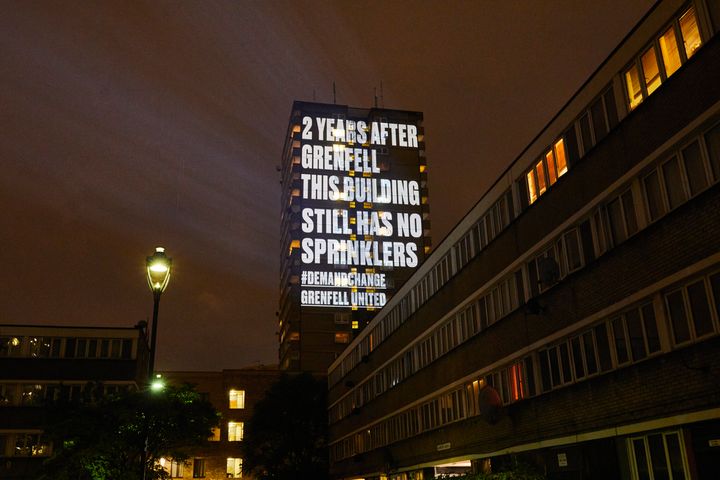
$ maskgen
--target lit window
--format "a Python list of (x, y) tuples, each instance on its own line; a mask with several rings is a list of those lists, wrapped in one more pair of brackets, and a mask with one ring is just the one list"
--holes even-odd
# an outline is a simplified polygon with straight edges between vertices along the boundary
[(662, 81), (654, 48), (651, 48), (641, 56), (641, 62), (644, 76), (644, 80), (648, 95), (652, 93), (661, 85)]
[(662, 58), (665, 68), (665, 72), (668, 77), (674, 73), (681, 66), (681, 61), (674, 29), (671, 27), (660, 37), (659, 42)]
[(244, 422), (234, 422), (230, 421), (232, 422), (228, 422), (228, 441), (230, 442), (239, 441), (243, 441), (244, 426)]
[(563, 139), (561, 137), (554, 145), (555, 156), (556, 162), (557, 176), (558, 178), (563, 175), (567, 172), (567, 160), (565, 147)]
[(688, 58), (692, 57), (702, 43), (695, 14), (695, 10), (692, 6), (680, 19), (679, 23), (682, 35), (686, 56)]
[(245, 409), (245, 390), (239, 390), (231, 389), (229, 392), (229, 409)]
[(212, 427), (212, 432), (208, 439), (210, 441), (220, 441), (221, 431), (222, 430), (218, 427)]
[(555, 183), (557, 179), (558, 175), (557, 174), (555, 158), (552, 149), (545, 154), (547, 166), (549, 179), (549, 184), (551, 185)]
[(529, 199), (530, 204), (534, 203), (538, 197), (537, 188), (535, 178), (534, 170), (529, 172), (526, 174), (527, 180)]
[(228, 457), (227, 460), (227, 468), (226, 470), (227, 478), (242, 478), (242, 458), (238, 458)]
[(352, 327), (352, 329), (358, 329), (359, 327), (359, 322), (357, 320), (353, 320), (351, 325)]
[(547, 186), (545, 176), (545, 171), (542, 160), (536, 164), (535, 169), (537, 173), (538, 185), (538, 192), (540, 196), (547, 190)]
[(300, 241), (301, 240), (297, 239), (291, 242), (289, 249), (289, 254), (292, 254), (293, 250), (296, 249), (300, 248)]
[(642, 102), (643, 98), (642, 91), (640, 84), (638, 70), (636, 66), (633, 66), (625, 72), (625, 78), (627, 89), (628, 99), (630, 103), (630, 108), (633, 109)]
[(349, 343), (350, 339), (350, 334), (347, 332), (336, 332), (335, 335), (335, 343), (342, 343), (344, 344)]
[(291, 332), (289, 336), (289, 341), (299, 341), (300, 337), (300, 336), (299, 332)]

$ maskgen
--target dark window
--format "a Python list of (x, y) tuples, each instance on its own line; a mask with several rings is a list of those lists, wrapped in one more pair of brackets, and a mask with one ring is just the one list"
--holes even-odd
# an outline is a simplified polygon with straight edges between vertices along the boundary
[(551, 379), (550, 368), (548, 360), (548, 350), (539, 353), (538, 356), (540, 367), (540, 372), (542, 387), (543, 391), (549, 391), (551, 388)]
[(701, 337), (713, 332), (713, 326), (704, 280), (701, 280), (687, 287), (689, 304), (695, 330), (696, 337)]
[(75, 356), (76, 340), (75, 338), (68, 338), (66, 339), (65, 348), (65, 355), (63, 355), (67, 358), (74, 358)]
[(633, 200), (632, 193), (629, 189), (621, 195), (624, 216), (627, 233), (628, 236), (630, 236), (637, 232), (638, 229), (636, 217)]
[(565, 132), (563, 136), (565, 141), (565, 146), (567, 150), (567, 157), (570, 164), (571, 165), (578, 160), (579, 157), (578, 144), (574, 126), (572, 126)]
[(579, 379), (585, 377), (585, 371), (582, 352), (581, 350), (580, 337), (576, 337), (571, 340), (572, 351), (574, 370), (575, 368), (575, 377)]
[(583, 148), (584, 154), (587, 154), (593, 145), (591, 132), (590, 125), (589, 115), (586, 113), (581, 117), (579, 121), (581, 136), (583, 143)]
[(679, 344), (690, 340), (690, 336), (685, 309), (682, 292), (680, 289), (667, 295), (666, 299), (673, 332), (674, 340), (676, 344)]
[(720, 180), (720, 123), (705, 134), (705, 139), (710, 159), (710, 161), (715, 181)]
[(605, 119), (602, 99), (600, 97), (591, 107), (591, 112), (595, 136), (596, 143), (600, 141), (608, 132)]
[(86, 355), (90, 358), (95, 358), (97, 355), (97, 339), (92, 339), (88, 340), (88, 355)]
[(132, 340), (130, 339), (124, 339), (122, 343), (122, 353), (121, 355), (123, 359), (130, 359), (132, 355)]
[(682, 155), (690, 189), (690, 195), (693, 196), (708, 187), (708, 182), (703, 159), (698, 141), (695, 141), (682, 150)]
[(193, 478), (205, 478), (205, 459), (199, 458), (194, 458), (193, 463)]
[(568, 347), (566, 343), (562, 343), (559, 347), (560, 355), (563, 377), (563, 383), (571, 382), (572, 376), (569, 355)]
[(583, 334), (583, 339), (585, 356), (588, 376), (597, 373), (597, 363), (595, 355), (595, 349), (592, 332), (587, 332)]
[(617, 363), (620, 364), (626, 363), (629, 359), (627, 347), (628, 347), (622, 319), (618, 317), (612, 320), (612, 327), (614, 336), (616, 356), (617, 356)]
[(714, 297), (715, 309), (717, 316), (720, 317), (720, 273), (716, 273), (709, 278), (713, 297)]
[(652, 304), (647, 304), (641, 308), (644, 328), (647, 340), (648, 349), (648, 353), (653, 353), (660, 350), (660, 344), (656, 321)]
[(656, 220), (667, 212), (664, 204), (657, 171), (655, 170), (644, 178), (644, 184), (647, 197), (649, 212), (651, 220)]
[(597, 344), (599, 362), (601, 371), (605, 371), (610, 370), (612, 367), (607, 331), (605, 323), (595, 327), (594, 331)]
[(627, 238), (620, 197), (619, 197), (607, 204), (607, 209), (610, 231), (613, 244), (617, 245)]
[(627, 312), (625, 317), (626, 321), (633, 361), (641, 360), (647, 356), (639, 311), (635, 309)]
[(607, 117), (609, 124), (609, 129), (612, 130), (618, 123), (618, 119), (614, 96), (613, 92), (612, 87), (607, 90), (603, 96), (605, 103)]
[(525, 371), (527, 382), (527, 396), (533, 396), (536, 394), (534, 372), (533, 363), (531, 357), (525, 357), (524, 362)]
[(674, 157), (662, 165), (664, 181), (668, 197), (670, 209), (672, 210), (687, 200), (687, 198), (683, 187), (678, 164), (677, 157)]

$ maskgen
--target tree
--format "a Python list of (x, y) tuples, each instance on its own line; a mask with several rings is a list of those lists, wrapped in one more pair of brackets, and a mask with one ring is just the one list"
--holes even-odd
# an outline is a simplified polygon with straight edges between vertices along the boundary
[(50, 422), (46, 431), (54, 445), (53, 455), (45, 464), (42, 479), (65, 480), (134, 480), (143, 478), (143, 469), (147, 470), (145, 479), (167, 478), (167, 473), (156, 463), (162, 456), (180, 460), (187, 459), (190, 448), (203, 445), (211, 434), (211, 428), (219, 424), (219, 414), (209, 402), (201, 397), (190, 385), (177, 387), (167, 386), (161, 391), (147, 390), (93, 398), (81, 403), (51, 405), (49, 412)]
[(305, 373), (297, 375), (283, 375), (269, 390), (264, 398), (255, 405), (253, 414), (246, 426), (243, 465), (245, 471), (250, 473), (260, 480), (279, 480), (305, 478), (320, 479), (328, 477), (326, 396), (327, 390), (326, 382)]

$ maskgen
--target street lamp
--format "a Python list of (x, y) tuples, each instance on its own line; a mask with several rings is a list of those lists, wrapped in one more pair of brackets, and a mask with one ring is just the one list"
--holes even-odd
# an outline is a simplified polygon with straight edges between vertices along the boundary
[(156, 349), (157, 328), (159, 303), (161, 295), (167, 287), (170, 277), (172, 260), (166, 256), (164, 247), (156, 247), (155, 252), (152, 256), (147, 257), (146, 264), (147, 277), (148, 285), (153, 294), (154, 303), (152, 325), (150, 353), (149, 372), (151, 376), (154, 374), (154, 365)]

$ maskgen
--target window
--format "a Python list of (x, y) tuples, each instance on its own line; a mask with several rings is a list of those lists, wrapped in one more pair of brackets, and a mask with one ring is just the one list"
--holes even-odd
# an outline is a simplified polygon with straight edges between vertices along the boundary
[(350, 342), (350, 333), (348, 332), (335, 332), (334, 336), (335, 338), (335, 343), (337, 343), (346, 344)]
[(205, 478), (205, 470), (206, 466), (204, 458), (193, 458), (193, 478)]
[(49, 443), (42, 440), (40, 434), (25, 434), (21, 433), (16, 435), (14, 455), (27, 457), (32, 456), (46, 456), (50, 454), (50, 448)]
[(243, 441), (244, 427), (244, 422), (236, 422), (232, 421), (228, 423), (228, 441), (230, 442), (239, 441)]
[(642, 55), (640, 60), (644, 77), (644, 85), (648, 95), (652, 94), (660, 85), (662, 81), (658, 62), (654, 48), (651, 48)]
[(677, 431), (671, 431), (652, 434), (628, 439), (629, 456), (633, 478), (640, 480), (662, 479), (673, 480), (683, 480), (690, 478), (687, 466), (681, 432)]
[(212, 427), (211, 434), (208, 438), (208, 441), (218, 442), (221, 438), (221, 429), (218, 427)]
[(639, 76), (638, 67), (633, 64), (625, 73), (625, 81), (630, 108), (631, 110), (637, 107), (643, 101), (643, 94), (640, 83)]
[(23, 344), (23, 337), (7, 336), (9, 337), (0, 337), (0, 356), (19, 356), (22, 350)]
[(245, 409), (245, 391), (241, 390), (231, 389), (229, 392), (229, 409)]
[(526, 175), (528, 198), (530, 204), (534, 203), (548, 188), (556, 182), (558, 178), (566, 173), (568, 168), (567, 163), (567, 154), (565, 148), (564, 141), (561, 137), (554, 144)]
[(652, 304), (650, 303), (627, 311), (621, 315), (610, 320), (609, 324), (612, 328), (617, 365), (622, 365), (629, 362), (636, 362), (660, 351), (660, 345), (657, 325)]
[(60, 355), (61, 338), (43, 337), (31, 337), (29, 341), (30, 349), (30, 357), (44, 358), (53, 357), (58, 358)]
[[(665, 301), (671, 328), (673, 340), (676, 345), (708, 336), (718, 331), (716, 317), (718, 313), (718, 299), (720, 295), (718, 288), (720, 284), (720, 272), (709, 276), (698, 279), (676, 290), (670, 292), (665, 295)], [(716, 307), (713, 310), (711, 300), (714, 296)]]
[(335, 313), (334, 316), (334, 323), (339, 324), (346, 324), (350, 323), (351, 318), (351, 314), (349, 313)]
[(659, 39), (660, 50), (665, 68), (666, 74), (668, 77), (674, 73), (681, 65), (681, 60), (674, 28), (670, 27)]
[(162, 456), (156, 463), (168, 473), (170, 478), (182, 478), (184, 474), (184, 462), (171, 459), (167, 459)]
[(242, 478), (242, 458), (238, 458), (228, 457), (227, 460), (227, 466), (226, 470), (227, 478)]
[(613, 245), (617, 245), (622, 242), (630, 236), (637, 232), (638, 228), (637, 223), (632, 193), (629, 189), (609, 202), (606, 207), (610, 239)]
[(690, 7), (687, 12), (680, 17), (679, 24), (681, 32), (685, 54), (688, 59), (692, 57), (702, 43), (695, 13), (694, 7)]
[(646, 50), (625, 70), (624, 75), (627, 99), (631, 110), (637, 107), (644, 99), (655, 91), (665, 80), (679, 69), (683, 61), (690, 58), (701, 45), (702, 41), (695, 14), (694, 7), (691, 7), (660, 34)]

